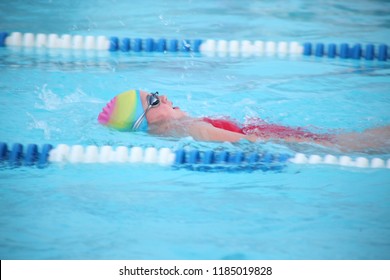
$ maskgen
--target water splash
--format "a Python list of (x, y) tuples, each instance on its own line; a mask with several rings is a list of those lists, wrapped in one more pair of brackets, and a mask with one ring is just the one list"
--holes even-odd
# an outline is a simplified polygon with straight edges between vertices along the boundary
[(42, 130), (44, 135), (44, 139), (49, 140), (52, 138), (52, 132), (60, 132), (61, 130), (55, 127), (53, 127), (49, 126), (48, 122), (44, 120), (39, 120), (36, 118), (30, 113), (26, 112), (26, 113), (31, 119), (31, 123), (29, 123), (28, 128), (29, 129), (34, 130), (32, 129)]
[(35, 108), (51, 111), (62, 109), (64, 108), (64, 105), (76, 103), (90, 103), (97, 104), (104, 103), (104, 101), (99, 99), (90, 97), (82, 90), (78, 88), (72, 93), (68, 95), (61, 98), (58, 94), (54, 93), (51, 89), (49, 89), (47, 84), (44, 84), (42, 88), (37, 88), (38, 93), (38, 97), (40, 102), (35, 103)]

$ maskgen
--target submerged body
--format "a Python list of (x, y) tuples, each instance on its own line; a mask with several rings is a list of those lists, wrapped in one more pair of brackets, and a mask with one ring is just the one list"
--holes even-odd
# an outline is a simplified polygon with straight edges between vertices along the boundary
[[(390, 126), (369, 129), (361, 133), (322, 134), (312, 132), (300, 127), (295, 128), (274, 124), (270, 124), (256, 118), (244, 124), (240, 124), (230, 119), (196, 118), (190, 116), (172, 103), (165, 95), (159, 96), (144, 91), (130, 90), (117, 96), (107, 104), (99, 116), (99, 122), (110, 127), (126, 131), (136, 130), (140, 128), (154, 134), (166, 136), (183, 137), (190, 136), (199, 141), (219, 141), (236, 142), (245, 139), (253, 142), (258, 141), (276, 141), (313, 143), (322, 145), (338, 147), (342, 150), (365, 151), (371, 149), (384, 148), (388, 150), (390, 137)], [(124, 101), (118, 104), (118, 100)]]

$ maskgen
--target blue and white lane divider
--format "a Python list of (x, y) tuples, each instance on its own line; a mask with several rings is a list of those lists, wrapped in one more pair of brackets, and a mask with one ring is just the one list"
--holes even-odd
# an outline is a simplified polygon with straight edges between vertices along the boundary
[(314, 155), (307, 155), (300, 153), (293, 155), (286, 154), (256, 153), (246, 153), (238, 151), (233, 152), (225, 151), (207, 151), (191, 150), (189, 151), (181, 149), (174, 151), (169, 148), (163, 148), (157, 149), (153, 147), (148, 148), (119, 146), (118, 147), (89, 145), (89, 146), (60, 144), (55, 147), (49, 144), (45, 144), (40, 147), (35, 144), (30, 144), (24, 147), (21, 143), (16, 143), (10, 146), (3, 142), (0, 142), (0, 163), (14, 167), (21, 166), (37, 166), (40, 168), (45, 167), (50, 164), (60, 163), (77, 164), (106, 164), (110, 163), (133, 164), (141, 163), (148, 164), (158, 164), (164, 166), (186, 167), (207, 166), (211, 168), (214, 166), (225, 166), (227, 171), (232, 166), (236, 166), (247, 170), (260, 169), (273, 170), (272, 167), (277, 167), (284, 166), (288, 164), (327, 165), (331, 165), (360, 168), (385, 168), (390, 169), (390, 159), (384, 160), (380, 158), (374, 158), (370, 159), (365, 157), (352, 158), (348, 156), (340, 156), (328, 155), (324, 156)]
[(360, 59), (385, 61), (390, 58), (390, 53), (386, 44), (346, 44), (348, 43), (337, 44), (286, 42), (265, 41), (257, 40), (253, 41), (245, 40), (207, 40), (197, 39), (193, 40), (185, 39), (168, 39), (162, 38), (158, 39), (148, 38), (144, 39), (140, 38), (93, 36), (47, 34), (39, 33), (40, 34), (13, 32), (11, 33), (5, 32), (0, 32), (0, 47), (14, 47), (79, 50), (93, 51), (130, 52), (136, 53), (143, 52), (190, 52), (210, 54), (217, 54), (223, 56), (248, 56), (277, 55), (281, 56), (288, 55), (300, 55), (320, 57), (351, 59)]

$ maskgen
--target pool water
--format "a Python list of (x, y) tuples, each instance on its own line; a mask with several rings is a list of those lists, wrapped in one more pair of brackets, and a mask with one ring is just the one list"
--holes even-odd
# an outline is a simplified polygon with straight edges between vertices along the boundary
[[(12, 168), (4, 164), (0, 168), (0, 259), (390, 259), (390, 172), (386, 169), (365, 169), (331, 166), (295, 166), (291, 164), (278, 171), (218, 171), (206, 172), (143, 164), (56, 164), (44, 169), (22, 167)], [(165, 94), (179, 107), (195, 116), (230, 116), (240, 121), (248, 117), (260, 117), (270, 122), (293, 126), (300, 126), (323, 132), (356, 131), (390, 124), (390, 69), (389, 62), (334, 59), (294, 56), (231, 57), (211, 56), (190, 53), (142, 54), (0, 48), (0, 115), (1, 119), (0, 140), (8, 143), (65, 144), (160, 147), (208, 150), (294, 152), (324, 155), (328, 153), (339, 155), (340, 151), (315, 145), (241, 142), (236, 144), (197, 142), (188, 137), (182, 139), (158, 137), (141, 132), (124, 134), (98, 125), (96, 118), (101, 109), (115, 94), (130, 88), (140, 88)], [(54, 1), (38, 1), (28, 4), (20, 0), (9, 3), (0, 3), (0, 31), (11, 31), (161, 38), (238, 39), (338, 43), (386, 43), (389, 28), (390, 6), (388, 2), (354, 1), (325, 1), (315, 5), (310, 1), (294, 1), (287, 5), (282, 1), (197, 1), (136, 3), (129, 7), (126, 1), (80, 1), (67, 4)], [(367, 151), (348, 155), (389, 158), (390, 151), (377, 152)]]

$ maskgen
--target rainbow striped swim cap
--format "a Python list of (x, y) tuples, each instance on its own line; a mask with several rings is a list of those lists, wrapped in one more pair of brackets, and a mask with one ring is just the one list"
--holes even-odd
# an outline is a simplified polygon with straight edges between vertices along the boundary
[[(131, 131), (135, 122), (142, 115), (144, 111), (141, 100), (140, 91), (138, 90), (129, 90), (117, 95), (109, 102), (106, 105), (102, 110), (98, 117), (98, 121), (102, 124), (109, 127), (122, 131)], [(146, 119), (144, 117), (138, 130), (147, 130), (148, 126)]]

